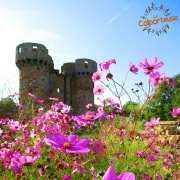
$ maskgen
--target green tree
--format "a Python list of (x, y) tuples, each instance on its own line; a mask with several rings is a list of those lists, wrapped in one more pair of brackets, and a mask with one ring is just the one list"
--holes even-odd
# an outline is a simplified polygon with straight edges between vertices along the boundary
[(152, 117), (158, 117), (163, 121), (173, 120), (173, 118), (170, 113), (173, 109), (174, 108), (180, 107), (180, 74), (175, 75), (173, 78), (179, 82), (173, 88), (167, 85), (167, 83), (163, 83), (155, 90), (157, 94), (154, 98), (150, 103), (149, 105), (144, 108), (143, 113), (143, 118), (147, 120), (148, 120)]
[(0, 119), (7, 117), (12, 118), (16, 116), (14, 115), (16, 115), (18, 111), (18, 106), (17, 108), (16, 104), (12, 99), (8, 98), (2, 98), (0, 101)]
[(130, 113), (135, 110), (136, 112), (140, 106), (138, 103), (129, 101), (127, 103), (123, 105), (122, 110), (127, 113)]

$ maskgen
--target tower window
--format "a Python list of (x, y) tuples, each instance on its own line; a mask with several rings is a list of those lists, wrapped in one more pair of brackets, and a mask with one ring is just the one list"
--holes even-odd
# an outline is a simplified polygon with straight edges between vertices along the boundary
[(37, 63), (37, 59), (33, 59), (33, 61), (36, 65)]
[(27, 58), (27, 63), (30, 63), (31, 61), (31, 59), (29, 58)]
[(89, 62), (85, 61), (85, 68), (88, 68), (88, 63)]
[(18, 53), (21, 53), (22, 52), (22, 48), (20, 47), (19, 46)]
[(32, 48), (37, 50), (38, 47), (36, 46), (32, 46), (34, 47)]
[(35, 54), (37, 53), (38, 47), (37, 46), (33, 46), (32, 49)]

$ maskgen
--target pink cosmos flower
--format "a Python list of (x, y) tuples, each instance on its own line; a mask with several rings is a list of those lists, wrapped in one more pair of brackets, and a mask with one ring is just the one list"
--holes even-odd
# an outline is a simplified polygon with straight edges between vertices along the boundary
[(112, 167), (113, 166), (110, 166), (103, 177), (102, 180), (135, 180), (135, 175), (131, 172), (125, 172), (121, 173), (117, 178), (116, 173)]
[(91, 140), (85, 139), (78, 140), (78, 136), (74, 135), (71, 135), (67, 137), (64, 137), (61, 133), (57, 133), (52, 136), (48, 136), (44, 138), (44, 140), (46, 144), (51, 146), (55, 148), (56, 149), (58, 149), (67, 154), (74, 153), (86, 154), (87, 153), (91, 150), (87, 148), (87, 147), (90, 141)]
[(78, 122), (80, 124), (86, 125), (87, 124), (91, 124), (91, 122), (97, 119), (101, 118), (105, 116), (105, 112), (100, 112), (96, 114), (95, 113), (95, 112), (88, 111), (86, 114), (87, 115), (76, 116), (72, 116), (72, 118), (73, 120)]
[(93, 180), (96, 180), (97, 179), (97, 175), (95, 171), (94, 172), (94, 167), (92, 167), (91, 166), (90, 171), (93, 177)]
[(95, 72), (94, 74), (93, 72), (92, 81), (95, 82), (96, 82), (100, 80), (102, 76), (103, 76), (101, 72)]
[(36, 160), (38, 159), (36, 157), (28, 156), (20, 156), (19, 159), (19, 161), (22, 165), (31, 164)]
[(71, 106), (66, 105), (64, 106), (63, 107), (61, 111), (62, 113), (66, 113), (66, 114), (71, 110)]
[(93, 146), (96, 152), (96, 153), (101, 154), (103, 154), (104, 150), (104, 145), (106, 144), (102, 142), (98, 140), (94, 142)]
[(17, 103), (16, 106), (21, 109), (22, 108), (24, 107), (22, 105)]
[(110, 103), (110, 105), (114, 104), (114, 102), (113, 98), (109, 97), (104, 101), (107, 102), (108, 106)]
[(10, 166), (14, 173), (16, 174), (20, 174), (22, 171), (22, 164), (14, 158), (13, 159), (12, 157)]
[(144, 125), (146, 130), (150, 130), (151, 129), (155, 126), (159, 124), (159, 122), (160, 118), (151, 118), (151, 120), (150, 121), (145, 123)]
[(160, 118), (151, 118), (150, 123), (151, 121), (152, 126), (155, 126), (159, 124)]
[(172, 112), (171, 111), (171, 115), (175, 118), (176, 118), (180, 117), (180, 108), (174, 108)]
[(112, 106), (112, 108), (120, 108), (120, 104), (118, 103), (113, 103)]
[(81, 175), (86, 175), (86, 170), (80, 166), (79, 166), (77, 162), (75, 160), (74, 164), (75, 170), (73, 170), (72, 174), (73, 174), (78, 171), (79, 171), (83, 174)]
[(4, 124), (3, 125), (8, 123), (10, 120), (7, 118), (0, 120), (0, 124)]
[(154, 72), (156, 73), (151, 73), (150, 78), (150, 84), (151, 84), (156, 87), (157, 86), (165, 80), (165, 78), (164, 73), (159, 74), (161, 73), (157, 72)]
[(43, 100), (37, 100), (37, 103), (43, 103), (45, 101)]
[(42, 169), (44, 168), (40, 168), (38, 171), (40, 176), (43, 176), (45, 173), (46, 172)]
[(175, 180), (176, 179), (180, 178), (180, 175), (179, 177), (180, 173), (179, 176), (177, 170), (176, 172), (173, 172), (172, 176)]
[(130, 62), (129, 67), (131, 72), (135, 74), (137, 74), (138, 70), (137, 66), (136, 68), (135, 65), (132, 64), (132, 62)]
[(15, 93), (7, 96), (7, 98), (11, 98), (18, 95), (19, 94), (15, 92)]
[(64, 175), (62, 180), (71, 180), (71, 179), (70, 175), (66, 174)]
[(147, 59), (144, 59), (144, 65), (143, 63), (139, 63), (139, 67), (143, 69), (144, 70), (144, 74), (147, 75), (149, 75), (156, 70), (163, 66), (163, 62), (162, 61), (158, 63), (157, 64), (157, 59), (155, 56), (154, 59), (153, 57), (149, 63), (148, 63)]
[(110, 65), (113, 63), (116, 64), (116, 60), (114, 59), (112, 59), (106, 62), (100, 63), (99, 66), (101, 70), (101, 71), (106, 70), (108, 70)]
[(94, 95), (100, 95), (104, 93), (104, 86), (102, 85), (97, 85), (93, 90)]
[(97, 111), (99, 112), (103, 112), (104, 111), (102, 106), (101, 106), (99, 107), (98, 107)]
[(22, 126), (18, 121), (10, 120), (9, 123), (9, 127), (12, 131), (16, 131), (21, 130)]
[(92, 104), (87, 104), (86, 107), (88, 109), (92, 107)]
[(170, 85), (168, 86), (174, 87), (175, 84), (178, 84), (178, 81), (174, 79), (170, 78), (166, 78), (166, 82)]
[(30, 93), (27, 94), (34, 99), (36, 99), (36, 96), (34, 94)]

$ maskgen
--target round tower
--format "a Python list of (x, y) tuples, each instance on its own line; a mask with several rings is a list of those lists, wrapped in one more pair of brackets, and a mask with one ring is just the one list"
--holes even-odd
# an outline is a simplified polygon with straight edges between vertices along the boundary
[(75, 74), (74, 82), (73, 87), (74, 93), (74, 102), (73, 104), (75, 115), (81, 115), (86, 113), (87, 111), (86, 107), (85, 106), (89, 103), (93, 104), (94, 106), (94, 95), (93, 93), (94, 83), (92, 80), (92, 74), (97, 71), (97, 63), (94, 61), (90, 59), (87, 59), (84, 58), (80, 59), (76, 59), (74, 70)]
[(20, 103), (24, 104), (23, 103), (23, 93), (26, 92), (30, 92), (36, 95), (38, 99), (42, 99), (47, 100), (47, 99), (49, 95), (49, 76), (54, 67), (53, 61), (50, 55), (48, 55), (48, 50), (44, 45), (36, 43), (22, 43), (16, 47), (16, 65), (19, 69), (19, 91)]

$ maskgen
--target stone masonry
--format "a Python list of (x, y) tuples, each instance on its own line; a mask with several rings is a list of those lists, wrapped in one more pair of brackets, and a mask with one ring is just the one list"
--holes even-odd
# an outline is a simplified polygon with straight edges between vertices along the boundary
[(81, 59), (76, 59), (74, 63), (66, 63), (61, 66), (61, 74), (58, 70), (54, 69), (54, 63), (52, 57), (48, 53), (48, 49), (44, 45), (36, 43), (22, 43), (16, 47), (16, 65), (19, 69), (19, 91), (20, 103), (24, 106), (23, 95), (24, 92), (30, 92), (36, 95), (38, 99), (44, 99), (47, 104), (49, 101), (49, 97), (54, 97), (58, 98), (66, 104), (70, 105), (74, 109), (71, 111), (71, 115), (81, 115), (85, 113), (87, 108), (84, 106), (91, 102), (94, 106), (94, 97), (93, 92), (94, 84), (91, 78), (92, 74), (97, 71), (97, 63), (92, 60), (83, 58)]

